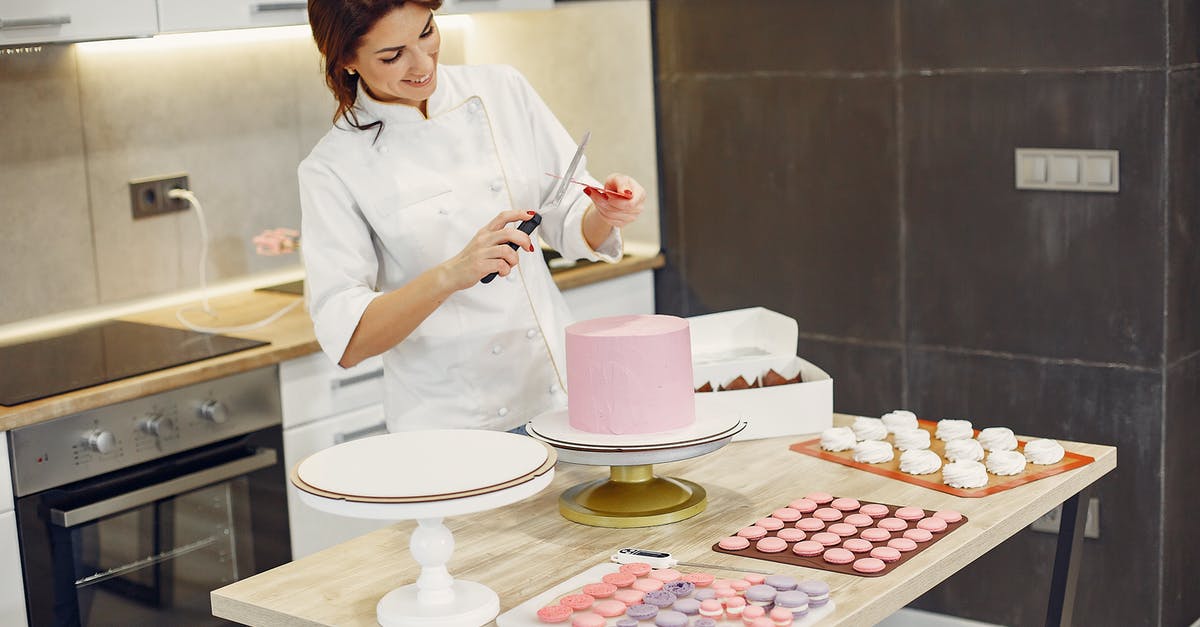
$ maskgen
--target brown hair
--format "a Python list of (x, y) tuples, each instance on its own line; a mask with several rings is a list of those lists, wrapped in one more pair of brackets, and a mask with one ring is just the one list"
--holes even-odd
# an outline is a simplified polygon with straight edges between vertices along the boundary
[(400, 8), (409, 2), (434, 10), (440, 8), (443, 0), (308, 0), (308, 15), (314, 40), (323, 58), (327, 84), (339, 104), (332, 119), (344, 119), (352, 126), (361, 130), (376, 128), (376, 138), (382, 129), (382, 121), (377, 121), (364, 125), (359, 123), (353, 109), (356, 99), (359, 76), (350, 74), (344, 70), (345, 66), (356, 53), (362, 37), (381, 19), (393, 10)]

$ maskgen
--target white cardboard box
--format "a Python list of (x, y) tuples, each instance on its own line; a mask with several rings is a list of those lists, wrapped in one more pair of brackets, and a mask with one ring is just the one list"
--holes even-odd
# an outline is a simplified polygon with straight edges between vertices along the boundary
[(733, 440), (746, 440), (788, 435), (817, 433), (832, 426), (832, 378), (817, 366), (797, 356), (798, 327), (794, 319), (774, 311), (759, 307), (689, 317), (695, 387), (711, 382), (715, 388), (741, 375), (747, 376), (748, 381), (772, 369), (790, 378), (800, 371), (804, 382), (770, 387), (696, 393), (697, 411), (737, 416), (746, 420), (749, 426)]

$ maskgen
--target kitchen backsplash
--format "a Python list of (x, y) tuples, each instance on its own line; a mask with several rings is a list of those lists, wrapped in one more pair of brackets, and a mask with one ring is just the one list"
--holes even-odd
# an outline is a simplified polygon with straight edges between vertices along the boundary
[[(185, 171), (204, 208), (210, 235), (208, 280), (218, 282), (299, 266), (298, 257), (259, 257), (249, 239), (264, 228), (299, 225), (296, 165), (330, 126), (334, 102), (324, 86), (319, 56), (305, 28), (241, 31), (47, 47), (39, 53), (0, 56), (0, 276), (0, 325), (197, 288), (200, 284), (200, 241), (196, 211), (132, 220), (128, 184), (131, 179)], [(628, 241), (657, 247), (659, 237), (649, 2), (645, 0), (571, 2), (549, 11), (480, 14), (443, 20), (442, 63), (507, 63), (521, 69), (572, 134), (594, 133), (588, 150), (591, 172), (601, 178), (611, 171), (629, 172), (650, 192), (645, 216), (625, 231)], [(622, 29), (621, 46), (610, 45), (614, 26)]]

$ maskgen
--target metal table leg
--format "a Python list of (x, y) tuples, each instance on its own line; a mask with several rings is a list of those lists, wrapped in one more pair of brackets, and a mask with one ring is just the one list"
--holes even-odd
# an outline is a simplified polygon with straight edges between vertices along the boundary
[(1085, 488), (1078, 493), (1067, 499), (1063, 504), (1047, 613), (1045, 624), (1049, 627), (1054, 626), (1069, 626), (1072, 622), (1079, 570), (1079, 562), (1083, 544), (1090, 489)]

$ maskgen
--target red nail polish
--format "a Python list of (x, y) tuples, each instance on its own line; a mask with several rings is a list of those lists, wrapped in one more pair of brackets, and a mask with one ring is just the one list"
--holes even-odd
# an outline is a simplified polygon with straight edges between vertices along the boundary
[(626, 189), (622, 191), (626, 195), (630, 195), (632, 194), (631, 190), (627, 189)]
[(534, 247), (531, 245), (528, 249), (529, 252), (534, 252)]
[(533, 216), (531, 215), (535, 215), (535, 211), (527, 211), (527, 214)]

